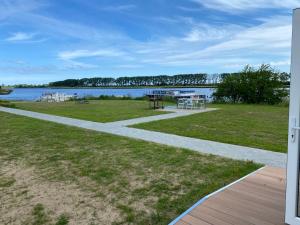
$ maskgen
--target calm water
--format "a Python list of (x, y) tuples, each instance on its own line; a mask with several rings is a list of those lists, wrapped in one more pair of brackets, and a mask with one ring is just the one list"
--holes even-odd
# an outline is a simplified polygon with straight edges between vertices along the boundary
[[(158, 90), (156, 89), (147, 88), (127, 89), (103, 89), (99, 88), (75, 89), (67, 89), (33, 88), (15, 88), (11, 94), (7, 95), (0, 95), (0, 99), (12, 100), (31, 101), (35, 101), (39, 99), (43, 93), (51, 92), (52, 93), (59, 92), (57, 93), (73, 94), (77, 93), (77, 95), (81, 97), (88, 96), (92, 96), (107, 95), (111, 96), (112, 95), (121, 96), (127, 95), (133, 97), (139, 97), (143, 96), (148, 93), (149, 93), (153, 90)], [(213, 94), (214, 89), (210, 88), (174, 88), (174, 90), (194, 90), (202, 95), (206, 95), (208, 99), (211, 98), (212, 92)], [(165, 90), (164, 88), (159, 90)], [(169, 90), (171, 89), (166, 89)]]

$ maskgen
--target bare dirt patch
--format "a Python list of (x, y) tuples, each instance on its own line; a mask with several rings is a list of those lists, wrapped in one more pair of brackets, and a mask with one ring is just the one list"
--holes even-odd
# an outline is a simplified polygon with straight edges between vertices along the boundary
[(11, 224), (16, 225), (29, 223), (32, 224), (30, 221), (34, 220), (32, 212), (35, 206), (39, 204), (43, 205), (49, 219), (49, 224), (54, 224), (61, 215), (66, 215), (69, 219), (69, 224), (82, 224), (86, 225), (91, 224), (112, 224), (120, 219), (119, 210), (111, 206), (107, 200), (95, 196), (94, 192), (83, 191), (78, 185), (69, 183), (59, 182), (51, 182), (39, 177), (38, 173), (34, 172), (35, 168), (26, 166), (15, 162), (5, 162), (1, 161), (0, 172), (0, 179), (4, 185), (0, 186), (0, 224)]

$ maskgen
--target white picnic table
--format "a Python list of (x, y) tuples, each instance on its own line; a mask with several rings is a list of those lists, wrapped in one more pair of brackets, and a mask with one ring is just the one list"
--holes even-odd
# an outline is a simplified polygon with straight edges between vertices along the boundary
[(180, 109), (204, 109), (206, 108), (205, 103), (205, 99), (203, 98), (179, 98), (177, 102), (177, 108)]

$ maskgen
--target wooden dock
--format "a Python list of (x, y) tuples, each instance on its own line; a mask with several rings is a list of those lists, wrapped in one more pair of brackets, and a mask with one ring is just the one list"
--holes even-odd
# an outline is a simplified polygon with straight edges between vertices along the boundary
[(265, 167), (238, 182), (211, 196), (186, 212), (173, 223), (177, 225), (284, 225), (285, 201), (286, 175), (286, 171), (283, 169), (271, 167)]

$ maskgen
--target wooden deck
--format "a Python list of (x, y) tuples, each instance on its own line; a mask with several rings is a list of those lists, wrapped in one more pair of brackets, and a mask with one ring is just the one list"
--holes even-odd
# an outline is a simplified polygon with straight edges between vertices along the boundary
[(285, 197), (286, 171), (283, 169), (271, 167), (265, 167), (242, 180), (211, 196), (200, 204), (186, 212), (178, 221), (173, 223), (177, 225), (284, 225)]

